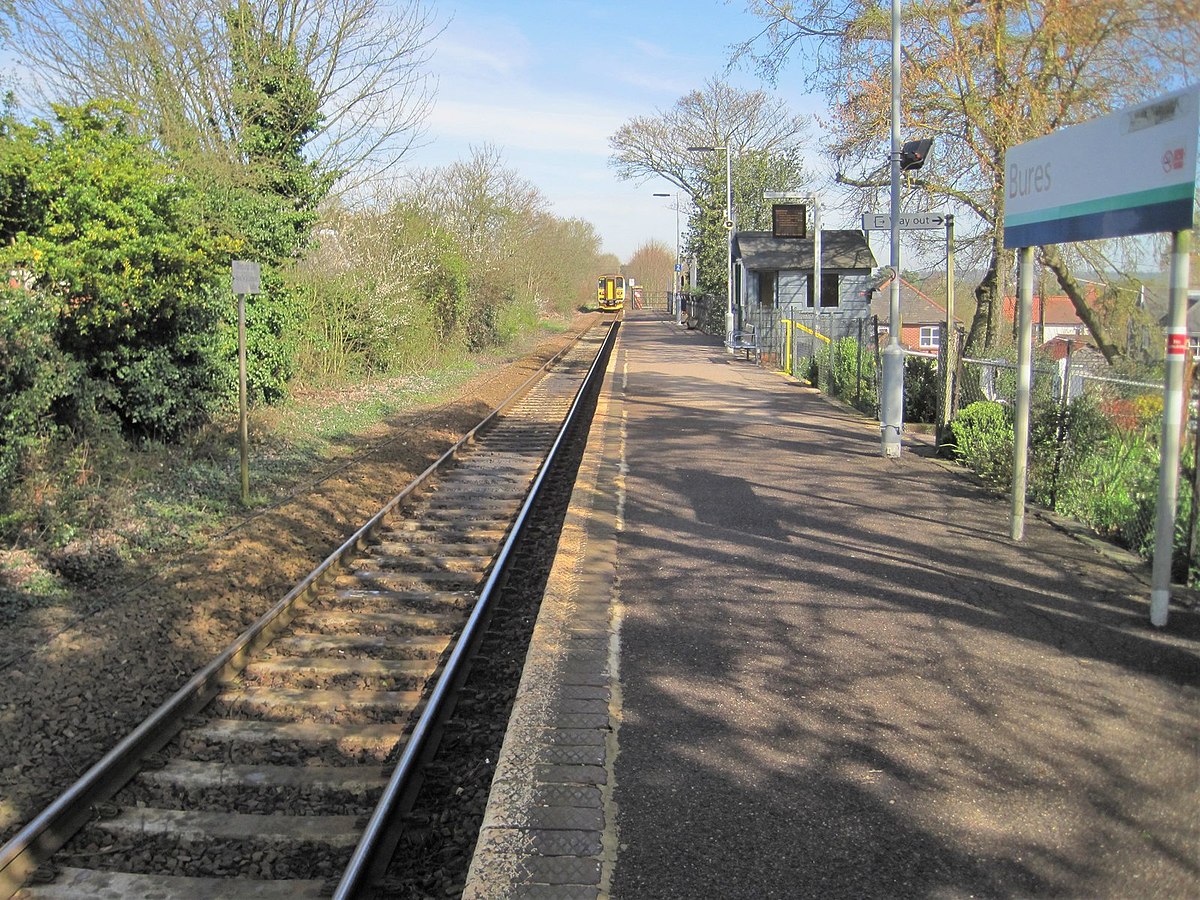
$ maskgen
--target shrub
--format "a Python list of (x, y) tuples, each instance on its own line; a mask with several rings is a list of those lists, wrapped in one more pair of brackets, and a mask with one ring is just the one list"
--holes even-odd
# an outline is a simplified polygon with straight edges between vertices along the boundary
[(877, 407), (876, 377), (874, 356), (867, 347), (861, 346), (855, 338), (845, 337), (828, 345), (818, 352), (817, 359), (813, 362), (819, 367), (827, 367), (830, 392), (848, 401), (864, 412), (873, 414)]
[(57, 124), (40, 122), (31, 128), (8, 126), (5, 137), (14, 152), (5, 156), (0, 178), (10, 186), (20, 184), (21, 204), (7, 206), (4, 214), (24, 217), (7, 223), (14, 234), (0, 261), (9, 269), (28, 272), (23, 281), (55, 315), (55, 339), (62, 352), (85, 365), (87, 376), (109, 387), (99, 393), (129, 434), (173, 438), (207, 415), (218, 385), (212, 337), (218, 317), (207, 290), (216, 277), (215, 263), (195, 212), (196, 191), (136, 132), (128, 114), (115, 105), (97, 103), (77, 108), (55, 107)]
[(904, 388), (904, 420), (911, 422), (929, 423), (937, 421), (938, 369), (936, 360), (913, 357), (907, 357), (905, 361)]
[(962, 409), (950, 425), (955, 441), (955, 452), (960, 461), (997, 488), (1006, 489), (1010, 486), (1012, 477), (1013, 425), (1011, 415), (1006, 407), (994, 401), (977, 401)]
[(61, 351), (54, 338), (55, 320), (45, 304), (18, 287), (0, 293), (0, 485), (10, 486), (19, 473), (27, 456), (52, 439), (61, 428), (61, 405), (75, 394), (75, 387), (81, 376), (81, 366)]

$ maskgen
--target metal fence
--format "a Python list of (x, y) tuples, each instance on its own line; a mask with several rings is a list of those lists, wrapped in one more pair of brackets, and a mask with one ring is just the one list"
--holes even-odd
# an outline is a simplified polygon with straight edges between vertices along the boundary
[(786, 306), (752, 310), (744, 320), (755, 327), (762, 362), (794, 376), (804, 379), (828, 393), (841, 397), (867, 413), (874, 415), (877, 407), (878, 323), (874, 317), (852, 317), (817, 311), (807, 307)]
[[(1066, 346), (1065, 357), (1038, 356), (1033, 372), (1028, 484), (1030, 501), (1077, 521), (1149, 560), (1154, 548), (1162, 418), (1162, 363), (1148, 362), (1116, 372), (1096, 350)], [(952, 446), (961, 432), (967, 445), (948, 450), (1003, 492), (1011, 488), (1013, 431), (1012, 409), (1018, 383), (1015, 360), (966, 358), (962, 354), (963, 333), (959, 331), (937, 357), (905, 356), (905, 422), (949, 423), (938, 437)], [(873, 318), (851, 318), (805, 308), (755, 309), (744, 321), (755, 326), (763, 361), (848, 402), (869, 415), (878, 416), (880, 357), (880, 324)], [(1188, 404), (1176, 519), (1175, 578), (1193, 583), (1200, 579), (1200, 434), (1195, 398)], [(954, 353), (953, 379), (944, 378), (947, 349)]]
[[(1033, 502), (1087, 525), (1103, 536), (1149, 560), (1154, 550), (1163, 408), (1162, 367), (1150, 364), (1118, 375), (1096, 351), (1087, 350), (1058, 360), (1042, 359), (1034, 366), (1029, 451), (1029, 498)], [(957, 377), (958, 409), (953, 427), (960, 457), (996, 487), (1007, 490), (1011, 484), (1011, 413), (1016, 387), (1016, 365), (1009, 359), (963, 359)], [(1194, 395), (1188, 404), (1176, 517), (1175, 578), (1194, 582), (1200, 570), (1196, 477), (1200, 456)]]

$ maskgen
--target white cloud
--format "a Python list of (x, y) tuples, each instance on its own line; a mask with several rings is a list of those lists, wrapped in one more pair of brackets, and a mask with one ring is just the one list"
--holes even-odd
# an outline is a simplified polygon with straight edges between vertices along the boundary
[(463, 81), (512, 77), (528, 67), (534, 49), (521, 29), (505, 19), (475, 17), (468, 19), (454, 19), (436, 42), (432, 66), (446, 78)]
[(549, 152), (568, 152), (605, 157), (609, 154), (607, 138), (620, 124), (620, 117), (561, 108), (561, 102), (556, 98), (533, 98), (528, 102), (505, 104), (487, 100), (473, 101), (459, 99), (439, 100), (428, 123), (432, 132), (442, 137)]

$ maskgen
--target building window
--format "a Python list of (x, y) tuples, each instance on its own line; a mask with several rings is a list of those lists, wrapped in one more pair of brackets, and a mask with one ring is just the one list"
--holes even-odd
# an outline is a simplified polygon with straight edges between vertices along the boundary
[[(839, 276), (834, 273), (822, 273), (821, 280), (821, 308), (839, 307)], [(814, 304), (814, 278), (810, 276), (806, 279), (807, 283), (807, 306), (811, 308)]]
[(919, 348), (924, 349), (935, 350), (940, 348), (940, 337), (941, 325), (934, 325), (920, 327), (919, 344)]
[(778, 273), (774, 271), (761, 271), (757, 273), (758, 279), (758, 296), (759, 304), (763, 307), (775, 307), (777, 300), (777, 293)]

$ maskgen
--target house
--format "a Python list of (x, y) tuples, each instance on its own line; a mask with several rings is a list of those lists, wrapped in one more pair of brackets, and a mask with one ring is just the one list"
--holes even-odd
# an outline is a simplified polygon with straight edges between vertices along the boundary
[[(901, 344), (906, 350), (935, 355), (941, 346), (941, 336), (947, 319), (945, 306), (937, 302), (907, 280), (900, 278), (900, 290)], [(874, 291), (870, 304), (870, 312), (881, 324), (881, 329), (889, 326), (891, 289), (889, 281)], [(963, 324), (962, 319), (955, 315), (955, 322), (958, 327)]]
[(821, 282), (818, 304), (814, 274), (814, 238), (777, 237), (771, 232), (741, 231), (734, 235), (735, 294), (743, 317), (756, 321), (765, 316), (811, 312), (820, 312), (836, 318), (856, 321), (869, 316), (868, 286), (876, 263), (864, 233), (860, 230), (829, 230), (821, 231)]
[[(1071, 298), (1066, 295), (1042, 295), (1035, 292), (1032, 298), (1032, 322), (1034, 345), (1039, 346), (1062, 336), (1087, 335), (1087, 328), (1076, 312)], [(1015, 321), (1015, 312), (1018, 299), (1014, 296), (1005, 296), (1003, 303), (1003, 314), (1009, 322)], [(1089, 285), (1085, 295), (1086, 301), (1090, 307), (1096, 301), (1096, 292), (1094, 286)]]

